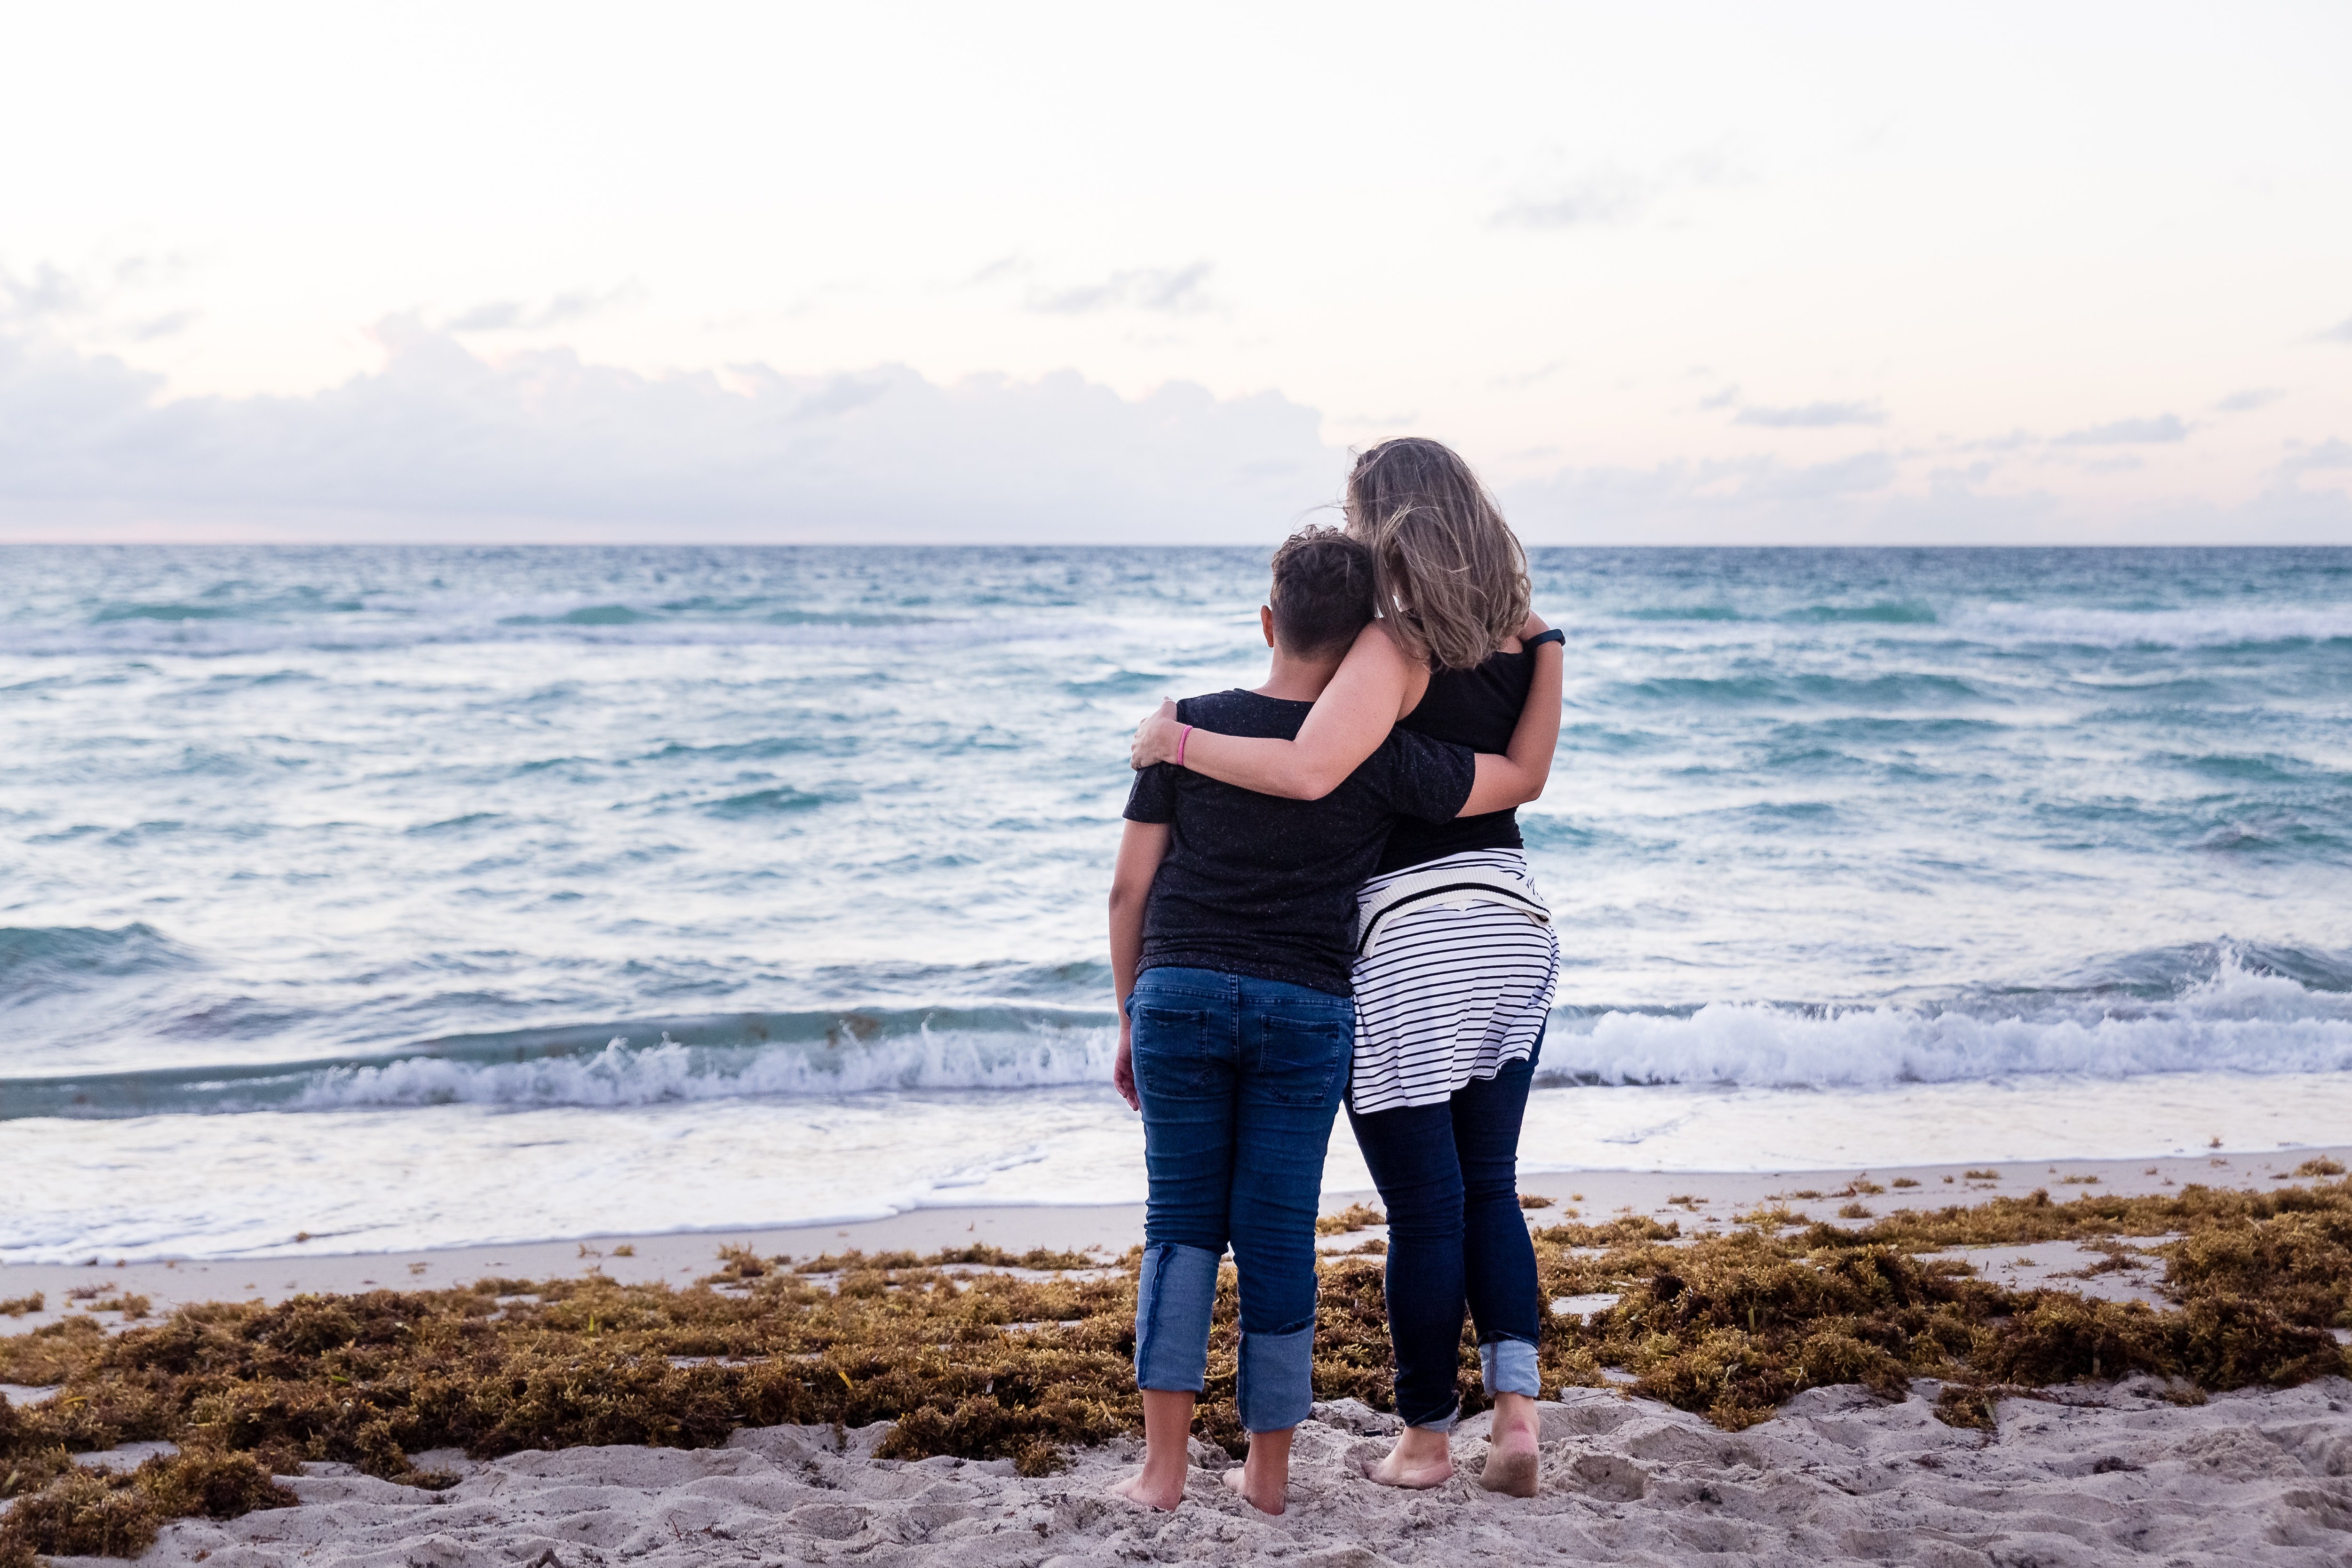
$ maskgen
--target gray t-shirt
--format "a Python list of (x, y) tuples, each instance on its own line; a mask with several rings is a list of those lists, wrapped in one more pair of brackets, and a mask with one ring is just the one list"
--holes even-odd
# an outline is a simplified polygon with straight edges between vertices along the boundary
[[(1349, 997), (1356, 892), (1378, 862), (1391, 826), (1402, 816), (1439, 823), (1458, 815), (1475, 779), (1475, 756), (1467, 748), (1398, 729), (1333, 793), (1313, 803), (1261, 795), (1165, 763), (1138, 773), (1124, 816), (1138, 822), (1171, 824), (1170, 842), (1146, 904), (1141, 969), (1188, 966), (1288, 983)], [(1236, 689), (1186, 699), (1178, 705), (1178, 720), (1234, 736), (1294, 739), (1313, 705)]]

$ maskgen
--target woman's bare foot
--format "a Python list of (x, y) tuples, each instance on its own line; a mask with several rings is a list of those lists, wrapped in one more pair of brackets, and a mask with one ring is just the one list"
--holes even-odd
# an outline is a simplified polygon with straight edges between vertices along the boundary
[(1504, 1394), (1496, 1395), (1496, 1407), (1489, 1436), (1489, 1454), (1478, 1480), (1482, 1488), (1517, 1497), (1532, 1498), (1537, 1494), (1539, 1477), (1538, 1456), (1539, 1419), (1533, 1400), (1525, 1395)]
[(1164, 1478), (1156, 1478), (1148, 1467), (1135, 1476), (1113, 1484), (1110, 1490), (1142, 1508), (1160, 1511), (1171, 1511), (1182, 1501), (1184, 1475), (1180, 1471), (1171, 1486)]
[(1453, 1475), (1448, 1432), (1424, 1427), (1407, 1427), (1391, 1451), (1376, 1463), (1365, 1468), (1367, 1478), (1381, 1485), (1423, 1489), (1442, 1486)]

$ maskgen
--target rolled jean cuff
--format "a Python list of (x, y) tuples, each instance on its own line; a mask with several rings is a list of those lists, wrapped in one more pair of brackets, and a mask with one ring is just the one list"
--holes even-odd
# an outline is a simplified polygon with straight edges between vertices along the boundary
[(1243, 1333), (1237, 1368), (1236, 1409), (1242, 1426), (1252, 1433), (1279, 1431), (1297, 1426), (1310, 1414), (1312, 1404), (1312, 1357), (1314, 1325), (1312, 1321), (1295, 1331), (1282, 1333)]
[(1450, 1434), (1460, 1419), (1460, 1405), (1458, 1398), (1450, 1409), (1439, 1417), (1423, 1420), (1406, 1418), (1406, 1425), (1415, 1428)]
[(1208, 1342), (1222, 1255), (1204, 1248), (1165, 1242), (1146, 1249), (1142, 1261), (1137, 1302), (1135, 1362), (1138, 1388), (1171, 1392), (1200, 1392), (1204, 1386)]
[(1536, 1345), (1528, 1342), (1513, 1338), (1498, 1338), (1478, 1345), (1484, 1385), (1488, 1394), (1510, 1394), (1540, 1399), (1540, 1383)]

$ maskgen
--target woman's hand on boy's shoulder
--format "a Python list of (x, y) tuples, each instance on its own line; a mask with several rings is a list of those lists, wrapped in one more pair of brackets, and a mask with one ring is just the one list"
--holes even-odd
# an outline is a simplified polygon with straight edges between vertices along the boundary
[(1160, 708), (1139, 725), (1130, 742), (1130, 766), (1138, 771), (1160, 763), (1174, 762), (1184, 725), (1177, 719), (1177, 704), (1173, 699), (1164, 699)]

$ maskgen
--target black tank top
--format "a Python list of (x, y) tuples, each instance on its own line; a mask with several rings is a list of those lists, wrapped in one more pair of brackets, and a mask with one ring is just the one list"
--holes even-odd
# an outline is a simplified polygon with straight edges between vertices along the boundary
[[(1433, 670), (1424, 695), (1413, 710), (1398, 721), (1398, 727), (1481, 752), (1505, 753), (1531, 688), (1534, 662), (1531, 649), (1515, 653), (1496, 652), (1468, 671)], [(1399, 817), (1374, 874), (1388, 873), (1469, 850), (1522, 847), (1514, 811), (1509, 809), (1434, 824)]]

